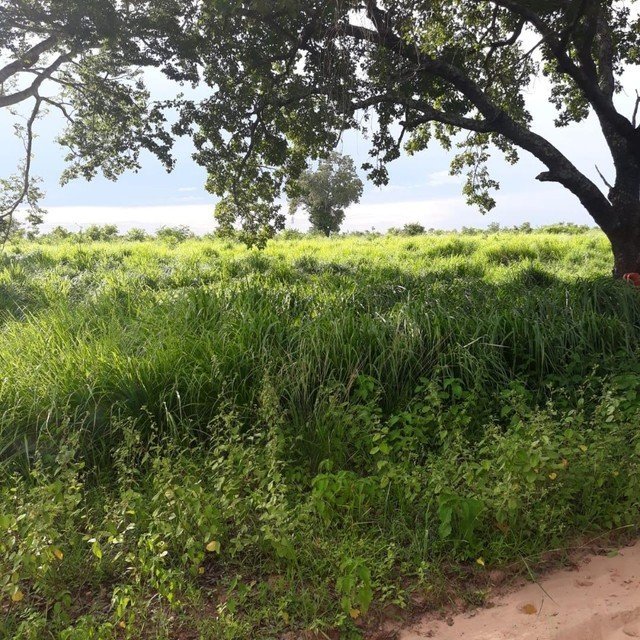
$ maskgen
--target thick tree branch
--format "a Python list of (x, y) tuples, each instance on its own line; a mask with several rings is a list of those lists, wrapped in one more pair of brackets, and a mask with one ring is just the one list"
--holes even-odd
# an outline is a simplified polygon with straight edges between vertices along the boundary
[(5, 95), (0, 95), (0, 108), (15, 105), (31, 97), (36, 96), (41, 85), (55, 73), (64, 63), (68, 62), (71, 58), (69, 54), (65, 54), (60, 56), (49, 66), (40, 73), (29, 87), (11, 94)]
[(572, 38), (578, 57), (580, 64), (593, 83), (599, 82), (598, 73), (598, 67), (593, 56), (593, 51), (598, 29), (597, 29), (600, 10), (599, 6), (592, 6), (589, 12), (583, 0), (583, 6), (587, 20), (586, 26), (580, 31), (573, 29)]
[(603, 91), (613, 100), (616, 85), (614, 67), (614, 45), (608, 22), (600, 12), (597, 21), (597, 32), (598, 38), (597, 51), (600, 81)]
[(32, 47), (28, 50), (18, 59), (8, 64), (0, 69), (0, 85), (14, 75), (31, 67), (37, 63), (42, 54), (52, 49), (58, 42), (58, 35), (52, 35)]
[[(377, 13), (369, 8), (371, 20), (376, 26), (376, 31), (355, 25), (346, 25), (342, 27), (344, 34), (357, 40), (376, 43), (414, 63), (418, 72), (435, 75), (450, 84), (468, 99), (484, 117), (484, 122), (471, 119), (458, 119), (458, 126), (452, 121), (444, 123), (465, 128), (470, 124), (470, 129), (486, 132), (485, 127), (531, 153), (549, 169), (539, 176), (538, 180), (558, 182), (574, 193), (601, 226), (607, 226), (607, 215), (611, 210), (611, 204), (598, 187), (578, 170), (553, 144), (515, 120), (506, 112), (495, 104), (473, 79), (459, 68), (445, 61), (434, 58), (419, 52), (393, 33), (386, 14)], [(422, 119), (426, 121), (439, 121), (440, 113), (430, 113), (426, 110)]]

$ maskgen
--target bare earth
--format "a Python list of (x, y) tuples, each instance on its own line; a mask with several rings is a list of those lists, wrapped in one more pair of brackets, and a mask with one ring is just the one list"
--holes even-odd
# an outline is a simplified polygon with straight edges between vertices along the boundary
[(454, 617), (446, 621), (423, 620), (399, 634), (400, 640), (422, 640), (429, 637), (438, 640), (627, 640), (640, 637), (640, 541), (632, 547), (622, 548), (615, 557), (599, 556), (588, 557), (581, 562), (578, 570), (563, 570), (551, 574), (536, 584), (531, 583), (518, 590), (495, 599), (492, 607)]

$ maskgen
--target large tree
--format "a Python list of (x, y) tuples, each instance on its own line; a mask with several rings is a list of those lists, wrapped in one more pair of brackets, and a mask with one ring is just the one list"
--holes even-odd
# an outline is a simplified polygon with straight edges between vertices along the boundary
[(363, 192), (363, 184), (357, 174), (354, 162), (351, 157), (334, 152), (326, 158), (321, 160), (315, 170), (310, 169), (303, 172), (299, 178), (289, 183), (288, 188), (290, 193), (289, 212), (293, 215), (301, 206), (307, 211), (312, 230), (319, 232), (327, 236), (339, 232), (345, 217), (345, 209), (352, 204), (359, 202)]
[[(209, 169), (209, 190), (225, 198), (218, 211), (227, 224), (238, 215), (253, 232), (282, 226), (283, 218), (276, 203), (286, 181), (304, 171), (307, 159), (327, 155), (346, 128), (372, 132), (372, 161), (368, 167), (370, 176), (378, 185), (387, 182), (386, 165), (400, 155), (403, 144), (411, 153), (424, 149), (434, 140), (448, 148), (461, 144), (453, 163), (454, 171), (468, 171), (466, 197), (485, 211), (495, 205), (490, 191), (497, 186), (485, 168), (490, 153), (497, 149), (515, 163), (519, 148), (531, 153), (546, 167), (537, 180), (561, 184), (575, 195), (612, 242), (616, 275), (640, 271), (640, 130), (635, 113), (622, 113), (617, 103), (625, 68), (640, 63), (640, 31), (633, 0), (378, 0), (204, 0), (174, 4), (178, 17), (148, 26), (156, 8), (167, 3), (103, 3), (126, 17), (125, 8), (142, 6), (136, 22), (122, 21), (118, 61), (135, 67), (149, 62), (139, 57), (150, 47), (151, 64), (188, 70), (211, 88), (208, 97), (201, 101), (177, 100), (181, 119), (172, 132), (192, 135), (197, 147), (196, 159)], [(534, 131), (525, 96), (531, 81), (543, 72), (548, 79), (558, 111), (557, 126), (567, 126), (595, 113), (615, 166), (615, 177), (604, 191), (551, 142)], [(7, 3), (10, 13), (18, 6), (47, 3), (19, 0)], [(90, 37), (98, 22), (90, 15), (86, 20)], [(87, 98), (84, 122), (95, 107)], [(96, 76), (89, 67), (83, 79), (90, 83)], [(192, 7), (192, 18), (183, 20), (186, 5)], [(109, 38), (99, 35), (100, 46), (111, 46)], [(19, 34), (23, 24), (17, 22), (13, 30)], [(156, 130), (143, 139), (155, 139)], [(96, 148), (85, 149), (93, 157)]]

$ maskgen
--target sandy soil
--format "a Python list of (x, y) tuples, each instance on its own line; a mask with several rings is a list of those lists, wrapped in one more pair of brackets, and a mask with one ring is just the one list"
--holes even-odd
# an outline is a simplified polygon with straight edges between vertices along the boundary
[(490, 608), (455, 616), (445, 621), (423, 620), (399, 634), (400, 640), (421, 640), (428, 638), (444, 640), (627, 640), (640, 637), (640, 541), (632, 547), (622, 548), (614, 557), (602, 556), (586, 557), (577, 570), (564, 570), (549, 574), (538, 583), (532, 583), (505, 595), (495, 598)]

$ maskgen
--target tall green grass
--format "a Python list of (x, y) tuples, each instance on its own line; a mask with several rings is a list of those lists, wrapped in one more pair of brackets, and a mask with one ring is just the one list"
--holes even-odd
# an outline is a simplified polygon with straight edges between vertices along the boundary
[[(21, 244), (9, 248), (0, 270), (0, 453), (5, 474), (0, 539), (8, 579), (0, 588), (10, 605), (3, 629), (16, 637), (168, 637), (181, 625), (204, 638), (274, 638), (287, 629), (337, 628), (354, 635), (371, 602), (407, 604), (410, 589), (433, 589), (442, 561), (499, 563), (557, 545), (581, 531), (637, 524), (639, 506), (637, 405), (640, 308), (637, 291), (611, 279), (607, 240), (596, 232), (579, 235), (552, 234), (279, 240), (262, 253), (220, 241)], [(39, 534), (18, 518), (28, 511)], [(58, 608), (53, 620), (41, 612), (44, 605)], [(73, 589), (87, 589), (90, 596), (64, 596)]]

